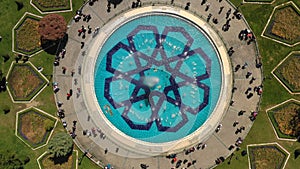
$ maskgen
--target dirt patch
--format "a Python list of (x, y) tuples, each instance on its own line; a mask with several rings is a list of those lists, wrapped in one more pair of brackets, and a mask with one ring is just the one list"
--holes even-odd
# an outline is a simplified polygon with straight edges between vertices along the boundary
[(25, 64), (26, 65), (17, 65), (12, 68), (14, 69), (12, 69), (8, 79), (8, 84), (10, 88), (11, 86), (13, 97), (19, 99), (25, 99), (36, 92), (44, 82), (38, 75), (30, 66)]
[(20, 133), (23, 137), (24, 135), (24, 139), (28, 140), (30, 143), (34, 144), (38, 144), (44, 141), (45, 141), (46, 137), (45, 137), (48, 131), (47, 130), (48, 125), (52, 125), (52, 129), (54, 125), (54, 122), (48, 118), (32, 110), (23, 114), (19, 117), (20, 123)]
[(278, 125), (279, 129), (283, 134), (293, 136), (297, 136), (300, 131), (300, 106), (296, 104), (288, 104), (290, 105), (286, 106), (279, 110), (275, 112), (274, 113), (274, 117)]
[(281, 168), (284, 162), (285, 156), (286, 155), (279, 150), (278, 150), (276, 146), (263, 146), (259, 147), (255, 147), (250, 149), (251, 162), (252, 168), (257, 169), (274, 169)]
[(271, 33), (277, 36), (286, 40), (295, 41), (300, 39), (300, 24), (299, 19), (300, 21), (300, 15), (296, 12), (294, 8), (290, 6), (288, 6), (275, 12), (272, 29), (271, 28)]
[(21, 25), (16, 31), (16, 39), (17, 49), (18, 49), (25, 52), (30, 52), (35, 50), (41, 46), (41, 38), (39, 33), (38, 32), (38, 21), (34, 19), (30, 18), (26, 18)]
[(33, 3), (37, 4), (45, 8), (49, 8), (62, 7), (67, 7), (69, 4), (69, 0), (33, 0)]
[(285, 81), (289, 83), (289, 84), (293, 89), (297, 91), (300, 90), (300, 70), (300, 55), (297, 55), (289, 57), (287, 61), (279, 68), (278, 73), (280, 73), (282, 77), (283, 77)]

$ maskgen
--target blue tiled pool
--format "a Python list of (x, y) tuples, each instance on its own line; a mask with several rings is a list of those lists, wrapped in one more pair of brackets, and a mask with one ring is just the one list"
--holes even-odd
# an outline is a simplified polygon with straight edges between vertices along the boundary
[(218, 54), (214, 46), (202, 30), (187, 20), (177, 16), (156, 13), (149, 15), (141, 16), (119, 26), (106, 40), (100, 51), (96, 62), (94, 78), (95, 93), (99, 104), (107, 119), (117, 128), (125, 134), (136, 139), (148, 142), (157, 143), (168, 142), (180, 139), (196, 131), (207, 120), (217, 104), (222, 84), (221, 68)]

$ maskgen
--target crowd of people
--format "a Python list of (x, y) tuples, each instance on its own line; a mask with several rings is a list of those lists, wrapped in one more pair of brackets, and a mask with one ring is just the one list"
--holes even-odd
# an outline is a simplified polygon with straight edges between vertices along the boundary
[[(192, 160), (184, 159), (182, 160), (177, 157), (177, 154), (169, 154), (171, 155), (167, 155), (166, 158), (170, 159), (172, 161), (170, 161), (172, 165), (176, 165), (170, 168), (173, 169), (181, 167), (184, 169), (188, 168), (195, 164), (196, 164), (197, 160)], [(191, 148), (185, 151), (185, 155), (187, 155), (195, 151), (196, 149), (195, 147), (191, 147)], [(199, 147), (204, 147), (203, 150), (206, 146), (206, 144), (199, 143), (201, 144), (198, 145), (202, 145)], [(197, 150), (199, 150), (198, 147)], [(184, 166), (185, 166), (187, 167), (182, 167)]]

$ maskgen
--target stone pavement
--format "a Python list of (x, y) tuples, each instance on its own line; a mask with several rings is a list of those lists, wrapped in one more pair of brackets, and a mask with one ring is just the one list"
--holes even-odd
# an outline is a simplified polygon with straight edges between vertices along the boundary
[[(83, 70), (82, 66), (89, 46), (93, 41), (92, 35), (88, 34), (84, 39), (78, 35), (78, 29), (81, 29), (81, 25), (88, 26), (92, 28), (101, 27), (114, 18), (123, 13), (131, 9), (131, 5), (133, 1), (124, 0), (115, 9), (112, 4), (111, 12), (107, 12), (107, 0), (99, 0), (92, 6), (86, 4), (82, 10), (84, 14), (90, 14), (92, 18), (88, 23), (83, 21), (82, 19), (78, 22), (70, 21), (68, 28), (68, 42), (66, 46), (66, 54), (65, 58), (61, 59), (59, 66), (54, 67), (54, 76), (53, 81), (58, 82), (60, 90), (55, 96), (56, 100), (63, 102), (63, 107), (66, 115), (65, 119), (68, 124), (67, 130), (71, 129), (73, 120), (78, 121), (76, 130), (77, 136), (74, 141), (82, 151), (87, 151), (90, 158), (100, 165), (103, 166), (109, 163), (113, 165), (115, 169), (135, 169), (140, 168), (141, 163), (149, 164), (149, 169), (168, 169), (175, 166), (164, 155), (152, 157), (146, 157), (137, 152), (130, 151), (119, 146), (107, 137), (103, 128), (99, 131), (94, 132), (96, 135), (87, 136), (82, 134), (83, 129), (91, 131), (97, 128), (84, 102), (82, 95), (81, 86), (83, 82), (82, 77)], [(257, 110), (260, 99), (260, 96), (254, 93), (253, 97), (247, 99), (245, 92), (249, 86), (252, 88), (252, 94), (254, 86), (259, 86), (262, 82), (262, 70), (256, 67), (256, 61), (259, 61), (257, 47), (255, 43), (248, 45), (246, 41), (240, 41), (237, 34), (242, 30), (246, 28), (250, 29), (244, 19), (238, 20), (232, 16), (234, 9), (228, 1), (208, 0), (205, 5), (201, 5), (201, 1), (191, 0), (175, 0), (173, 4), (170, 4), (171, 0), (143, 0), (141, 6), (161, 6), (165, 5), (172, 6), (179, 9), (184, 9), (187, 2), (192, 2), (188, 11), (205, 20), (211, 12), (212, 17), (209, 23), (214, 30), (220, 37), (227, 48), (233, 47), (235, 51), (231, 57), (232, 69), (238, 64), (242, 66), (245, 62), (249, 65), (245, 68), (233, 73), (233, 85), (237, 88), (232, 95), (233, 104), (229, 106), (221, 122), (223, 126), (221, 130), (217, 133), (212, 134), (204, 143), (208, 145), (205, 149), (201, 149), (187, 155), (183, 151), (177, 154), (178, 159), (186, 159), (190, 161), (197, 160), (195, 164), (190, 167), (195, 169), (204, 168), (210, 168), (215, 166), (215, 159), (221, 156), (228, 157), (234, 150), (228, 150), (229, 146), (234, 144), (238, 137), (244, 138), (250, 129), (253, 123), (249, 118), (251, 111)], [(226, 32), (222, 31), (222, 27), (226, 22), (225, 14), (231, 8), (230, 21), (231, 28)], [(251, 85), (249, 82), (251, 77), (247, 79), (246, 75), (248, 71), (252, 72), (252, 76), (256, 78)], [(236, 129), (242, 126), (246, 127), (244, 132), (235, 135)], [(70, 89), (73, 89), (73, 95), (68, 101), (66, 98)], [(214, 17), (218, 19), (218, 24), (211, 23)], [(67, 68), (66, 74), (62, 74), (62, 66)], [(233, 128), (233, 121), (240, 121), (237, 126)], [(237, 116), (240, 110), (246, 111), (243, 115)], [(208, 3), (210, 4), (208, 11), (204, 11)], [(218, 14), (221, 6), (224, 6), (221, 14)], [(129, 158), (139, 155), (142, 158)], [(81, 42), (84, 42), (84, 46), (81, 50)], [(74, 76), (71, 76), (71, 71), (75, 72)], [(187, 167), (185, 164), (180, 167)]]

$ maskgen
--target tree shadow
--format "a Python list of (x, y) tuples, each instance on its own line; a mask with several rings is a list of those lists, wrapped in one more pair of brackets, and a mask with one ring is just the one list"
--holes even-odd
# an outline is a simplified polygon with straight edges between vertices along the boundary
[(57, 55), (61, 50), (65, 48), (68, 41), (68, 34), (64, 34), (66, 35), (61, 39), (56, 41), (42, 40), (40, 41), (42, 41), (42, 45), (41, 46), (44, 51), (49, 54), (53, 55)]
[(54, 165), (60, 164), (58, 165), (60, 165), (64, 163), (68, 162), (69, 158), (72, 154), (72, 153), (69, 154), (65, 156), (59, 157), (50, 157), (49, 159), (53, 161)]
[(15, 1), (15, 2), (17, 6), (17, 10), (20, 11), (24, 6), (23, 2)]

